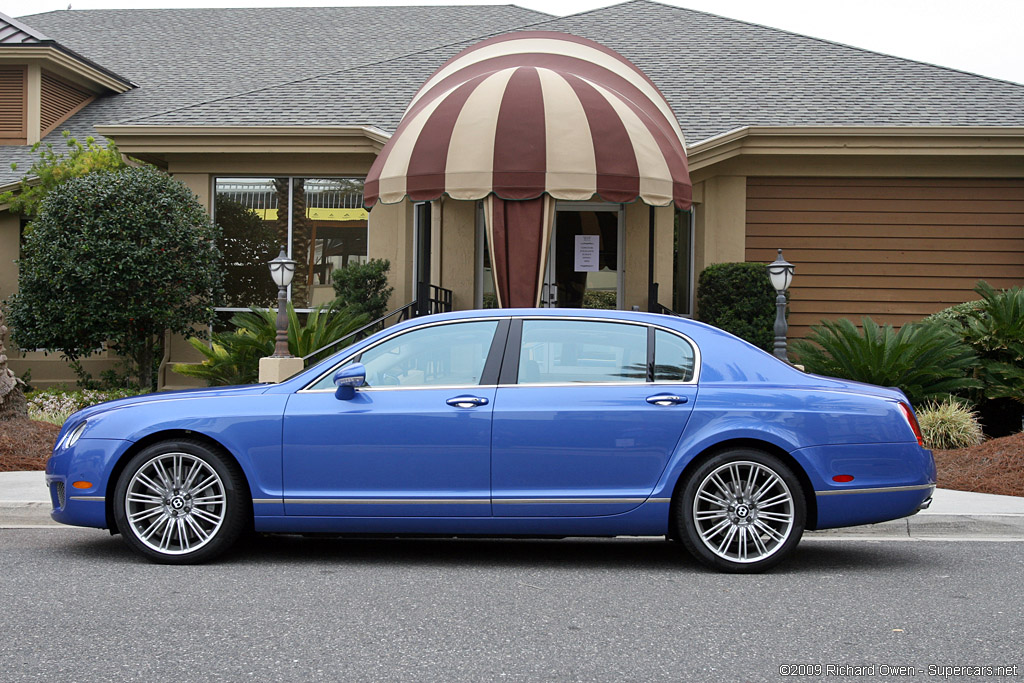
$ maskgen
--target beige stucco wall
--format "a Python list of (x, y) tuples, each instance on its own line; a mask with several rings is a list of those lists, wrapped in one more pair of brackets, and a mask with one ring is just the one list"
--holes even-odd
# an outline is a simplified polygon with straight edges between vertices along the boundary
[(714, 176), (697, 185), (704, 202), (695, 205), (694, 244), (694, 263), (695, 277), (708, 265), (715, 263), (743, 261), (745, 257), (746, 176)]
[(19, 257), (20, 247), (20, 218), (6, 210), (0, 212), (0, 301), (4, 300), (17, 291), (18, 275), (18, 268), (15, 262)]
[(413, 246), (412, 242), (413, 206), (409, 200), (394, 204), (376, 204), (370, 212), (368, 227), (368, 256), (372, 259), (386, 259), (390, 262), (389, 283), (394, 288), (388, 304), (388, 311), (393, 310), (412, 301), (412, 260)]
[(440, 239), (440, 250), (434, 250), (431, 260), (440, 262), (433, 265), (440, 277), (434, 283), (451, 290), (453, 294), (453, 310), (475, 309), (476, 230), (477, 201), (461, 201), (448, 199), (440, 202), (442, 229), (438, 231)]

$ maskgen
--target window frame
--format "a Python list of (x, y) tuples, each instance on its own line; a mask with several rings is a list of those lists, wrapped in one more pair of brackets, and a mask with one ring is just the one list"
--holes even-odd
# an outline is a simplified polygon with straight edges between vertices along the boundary
[(439, 326), (479, 322), (498, 321), (485, 360), (480, 382), (476, 384), (458, 384), (446, 385), (357, 387), (357, 391), (394, 391), (399, 390), (412, 391), (438, 389), (456, 389), (497, 387), (496, 381), (511, 318), (506, 316), (487, 316), (476, 318), (466, 318), (455, 320), (436, 321), (399, 330), (346, 356), (300, 389), (295, 393), (334, 393), (336, 388), (316, 389), (311, 388), (352, 360), (358, 360), (364, 353), (390, 340), (408, 333)]
[[(676, 330), (654, 323), (598, 317), (580, 316), (520, 316), (512, 319), (506, 341), (498, 384), (498, 388), (521, 387), (529, 388), (552, 387), (585, 387), (602, 386), (635, 387), (645, 385), (695, 385), (699, 383), (701, 364), (701, 355), (699, 346), (688, 336)], [(645, 382), (626, 381), (616, 382), (568, 382), (519, 384), (518, 379), (519, 363), (522, 340), (522, 323), (529, 320), (551, 321), (555, 320), (595, 322), (634, 325), (646, 328), (647, 334), (647, 359), (648, 375)], [(654, 340), (656, 330), (661, 330), (680, 338), (689, 344), (694, 353), (694, 368), (693, 377), (689, 380), (653, 380)]]

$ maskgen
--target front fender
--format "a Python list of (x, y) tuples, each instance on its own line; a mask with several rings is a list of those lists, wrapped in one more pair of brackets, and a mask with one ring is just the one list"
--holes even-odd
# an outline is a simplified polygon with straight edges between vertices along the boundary
[[(282, 418), (288, 394), (258, 394), (226, 397), (195, 397), (140, 403), (110, 410), (90, 418), (79, 442), (98, 440), (116, 440), (134, 443), (161, 433), (188, 431), (205, 436), (221, 445), (236, 458), (246, 477), (255, 498), (280, 498), (283, 494), (281, 458), (282, 454)], [(103, 475), (109, 477), (115, 464), (116, 460), (102, 464)]]

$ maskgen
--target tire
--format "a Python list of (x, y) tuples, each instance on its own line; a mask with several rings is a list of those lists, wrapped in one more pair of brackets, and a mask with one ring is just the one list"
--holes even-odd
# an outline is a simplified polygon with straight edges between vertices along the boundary
[(115, 520), (124, 540), (131, 549), (151, 561), (164, 564), (192, 564), (207, 561), (227, 551), (247, 528), (250, 510), (246, 496), (248, 488), (238, 464), (222, 453), (196, 440), (179, 439), (161, 442), (148, 446), (131, 459), (120, 476), (114, 489), (113, 510)]
[(675, 503), (678, 536), (688, 551), (704, 564), (721, 571), (733, 573), (758, 573), (776, 565), (793, 552), (800, 540), (805, 526), (806, 504), (802, 488), (791, 468), (775, 456), (754, 449), (732, 449), (714, 455), (698, 466), (690, 476)]

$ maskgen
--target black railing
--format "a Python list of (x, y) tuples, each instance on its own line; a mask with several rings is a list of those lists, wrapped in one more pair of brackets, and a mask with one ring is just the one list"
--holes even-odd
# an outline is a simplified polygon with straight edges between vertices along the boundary
[(452, 291), (447, 289), (426, 283), (420, 283), (417, 299), (399, 308), (394, 310), (346, 335), (325, 345), (302, 358), (306, 363), (325, 351), (350, 340), (354, 341), (388, 326), (388, 321), (394, 318), (393, 323), (400, 322), (424, 315), (452, 311)]
[(452, 299), (453, 293), (451, 290), (440, 287), (424, 282), (419, 282), (417, 288), (416, 311), (415, 315), (419, 316), (445, 312), (450, 312), (452, 309)]
[(659, 283), (652, 281), (649, 285), (649, 303), (648, 312), (674, 316), (679, 317), (686, 317), (661, 304), (658, 300)]

